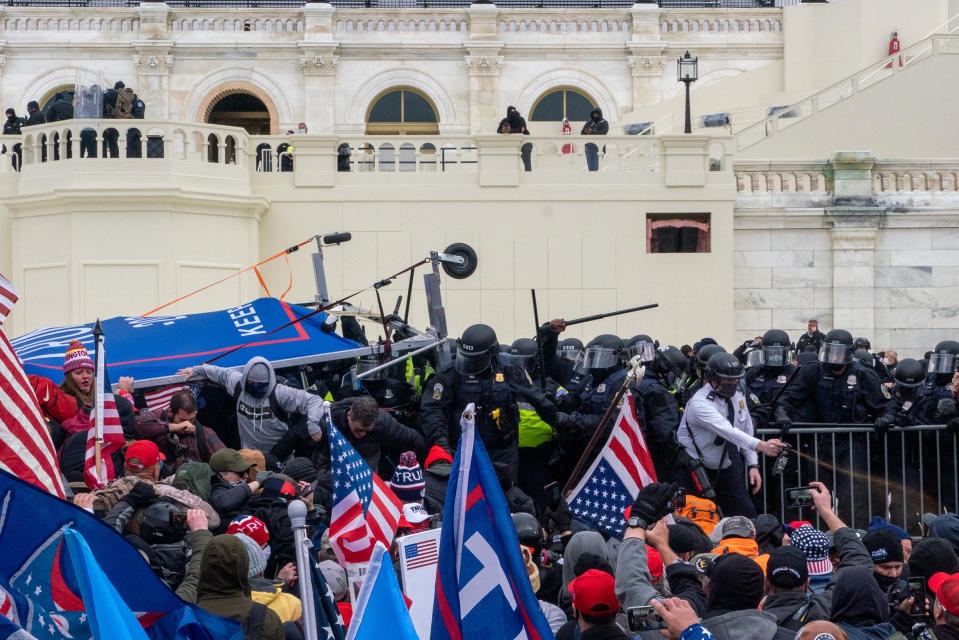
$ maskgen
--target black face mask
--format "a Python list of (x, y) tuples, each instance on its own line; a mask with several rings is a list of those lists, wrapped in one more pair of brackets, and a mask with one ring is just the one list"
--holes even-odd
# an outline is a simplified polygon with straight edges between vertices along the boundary
[(591, 118), (593, 122), (597, 122), (601, 120), (601, 116), (599, 114), (595, 114), (595, 113), (591, 115)]
[(884, 593), (887, 593), (900, 582), (900, 578), (882, 575), (874, 572), (874, 578)]

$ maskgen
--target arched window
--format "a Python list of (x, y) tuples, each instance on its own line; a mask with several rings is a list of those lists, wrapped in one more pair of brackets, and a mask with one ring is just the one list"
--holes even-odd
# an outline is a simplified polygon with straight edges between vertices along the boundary
[(399, 89), (391, 89), (374, 100), (367, 114), (366, 134), (389, 135), (422, 134), (438, 134), (438, 119), (434, 105), (427, 97), (412, 89), (403, 88)]
[(558, 88), (550, 91), (540, 97), (534, 104), (531, 110), (530, 121), (548, 121), (559, 122), (566, 116), (572, 121), (584, 121), (589, 120), (590, 113), (597, 103), (592, 98), (576, 89), (568, 88)]

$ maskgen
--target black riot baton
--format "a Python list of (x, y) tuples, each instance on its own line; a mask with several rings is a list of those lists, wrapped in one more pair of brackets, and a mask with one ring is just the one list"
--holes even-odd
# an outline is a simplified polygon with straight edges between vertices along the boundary
[(545, 361), (539, 323), (538, 308), (535, 289), (531, 289), (532, 304), (533, 308), (535, 330), (536, 328), (535, 336), (537, 347), (537, 352), (540, 371), (540, 381), (541, 391), (545, 392), (546, 388), (546, 378)]
[(606, 318), (634, 312), (659, 307), (658, 303), (655, 303), (646, 305), (599, 314), (584, 317), (565, 321), (565, 325), (568, 327), (573, 325), (602, 319)]

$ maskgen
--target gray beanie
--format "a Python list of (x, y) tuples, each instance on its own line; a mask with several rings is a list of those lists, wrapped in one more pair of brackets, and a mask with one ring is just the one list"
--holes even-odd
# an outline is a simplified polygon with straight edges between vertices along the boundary
[(266, 567), (270, 551), (262, 549), (258, 543), (248, 536), (242, 533), (235, 533), (234, 536), (240, 540), (246, 550), (249, 557), (249, 566), (248, 577), (252, 578), (262, 573)]

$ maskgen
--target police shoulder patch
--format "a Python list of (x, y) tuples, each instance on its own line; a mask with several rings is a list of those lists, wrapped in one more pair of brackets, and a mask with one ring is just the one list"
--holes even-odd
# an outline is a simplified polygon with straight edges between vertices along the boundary
[(596, 392), (601, 394), (605, 392), (606, 388), (606, 383), (602, 383), (596, 388)]
[(442, 384), (438, 382), (434, 384), (433, 391), (432, 395), (434, 400), (440, 400), (442, 396), (444, 388)]
[(787, 376), (785, 375), (779, 375), (776, 380), (777, 384), (785, 384), (787, 381)]
[(891, 399), (891, 395), (889, 389), (884, 385), (880, 385), (880, 389), (882, 394), (885, 399)]
[(847, 383), (850, 387), (851, 386), (855, 385), (857, 382), (857, 376), (854, 374), (847, 376)]

